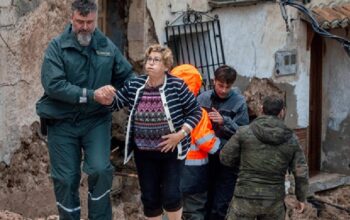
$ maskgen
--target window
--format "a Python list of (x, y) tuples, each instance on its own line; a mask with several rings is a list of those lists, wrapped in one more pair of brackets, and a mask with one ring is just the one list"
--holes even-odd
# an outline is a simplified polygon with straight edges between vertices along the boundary
[(204, 89), (208, 89), (212, 88), (212, 84), (213, 74), (216, 68), (224, 64), (225, 64), (225, 59), (222, 39), (221, 34), (220, 22), (218, 16), (211, 17), (205, 13), (193, 11), (190, 10), (185, 12), (177, 18), (172, 23), (168, 22), (165, 29), (166, 33), (166, 43), (172, 50), (174, 54), (174, 65), (188, 64), (192, 64), (201, 72), (203, 79)]

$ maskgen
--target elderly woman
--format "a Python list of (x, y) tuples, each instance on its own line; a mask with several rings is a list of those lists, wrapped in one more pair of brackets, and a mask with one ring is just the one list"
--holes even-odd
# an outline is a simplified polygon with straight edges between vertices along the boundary
[[(157, 45), (152, 45), (146, 50), (145, 59), (145, 67), (146, 75), (141, 76), (130, 80), (122, 89), (118, 90), (111, 108), (118, 110), (127, 105), (130, 112), (127, 128), (124, 164), (128, 161), (134, 152), (136, 166), (139, 177), (139, 182), (141, 190), (141, 199), (143, 203), (145, 216), (151, 219), (160, 219), (164, 209), (167, 213), (169, 220), (181, 220), (182, 208), (180, 186), (180, 175), (190, 144), (190, 133), (199, 121), (201, 117), (201, 111), (197, 102), (193, 94), (188, 89), (184, 81), (169, 74), (168, 72), (173, 63), (173, 57), (170, 49)], [(106, 86), (102, 91), (107, 96), (114, 92), (113, 88)]]

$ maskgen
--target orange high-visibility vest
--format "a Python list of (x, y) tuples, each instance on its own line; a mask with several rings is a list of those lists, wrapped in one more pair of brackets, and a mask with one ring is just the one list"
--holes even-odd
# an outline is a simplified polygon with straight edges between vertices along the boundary
[[(202, 108), (202, 117), (200, 121), (197, 125), (191, 132), (191, 146), (188, 153), (185, 161), (185, 165), (192, 166), (199, 166), (204, 165), (208, 163), (208, 153), (213, 154), (219, 149), (220, 143), (220, 139), (216, 137), (214, 132), (212, 129), (212, 125), (206, 110)], [(189, 64), (184, 64), (174, 68), (171, 72), (171, 74), (177, 77), (182, 79), (187, 85), (190, 91), (194, 93), (195, 96), (197, 96), (199, 91), (202, 84), (202, 79), (201, 75), (197, 69), (193, 66)]]
[(191, 135), (191, 146), (188, 153), (186, 158), (185, 165), (194, 166), (199, 166), (204, 165), (208, 163), (208, 153), (213, 154), (219, 150), (220, 143), (220, 139), (216, 137), (214, 132), (212, 129), (212, 125), (206, 110), (202, 108), (202, 117), (200, 121), (196, 127), (192, 130)]

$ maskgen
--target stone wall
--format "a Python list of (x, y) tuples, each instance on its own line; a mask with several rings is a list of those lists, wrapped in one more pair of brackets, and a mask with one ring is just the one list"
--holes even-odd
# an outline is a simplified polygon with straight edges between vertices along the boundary
[(35, 103), (43, 93), (40, 81), (40, 70), (43, 54), (49, 41), (55, 36), (62, 31), (69, 17), (69, 9), (71, 0), (33, 0), (29, 1), (21, 0), (0, 0), (0, 66), (0, 119), (1, 123), (0, 128), (0, 162), (10, 163), (11, 155), (20, 145), (20, 138), (22, 135), (23, 127), (31, 124), (38, 119), (35, 112)]
[(146, 6), (146, 0), (135, 0), (131, 2), (129, 10), (128, 21), (127, 35), (128, 41), (128, 54), (130, 61), (134, 67), (137, 72), (143, 72), (143, 62), (145, 49), (151, 44), (160, 43), (157, 36), (155, 32), (154, 21), (154, 17), (152, 17), (149, 11)]

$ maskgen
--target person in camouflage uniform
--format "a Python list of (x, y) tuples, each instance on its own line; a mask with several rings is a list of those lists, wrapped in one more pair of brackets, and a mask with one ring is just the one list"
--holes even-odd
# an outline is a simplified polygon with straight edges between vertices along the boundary
[(286, 171), (288, 170), (292, 172), (295, 178), (295, 193), (298, 200), (297, 211), (302, 213), (305, 206), (304, 203), (308, 189), (308, 168), (304, 154), (293, 131), (284, 124), (282, 120), (284, 117), (284, 104), (283, 100), (275, 96), (267, 96), (263, 102), (263, 114), (257, 118), (249, 125), (240, 127), (236, 134), (228, 141), (221, 151), (220, 156), (220, 162), (227, 166), (234, 167), (239, 166), (239, 172), (234, 194), (228, 213), (226, 218), (230, 220), (238, 219), (243, 220), (257, 219), (276, 220), (285, 220), (285, 208), (284, 204), (285, 190), (284, 184)]

